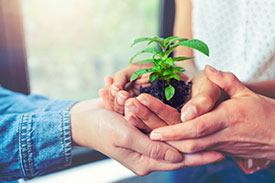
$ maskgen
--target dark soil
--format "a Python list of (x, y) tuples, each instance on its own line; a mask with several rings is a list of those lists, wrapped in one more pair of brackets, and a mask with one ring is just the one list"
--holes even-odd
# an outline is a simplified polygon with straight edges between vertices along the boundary
[(166, 100), (165, 93), (165, 89), (167, 85), (165, 81), (161, 80), (157, 80), (153, 81), (149, 87), (141, 87), (140, 90), (141, 93), (147, 93), (159, 99), (166, 104), (167, 104), (175, 108), (180, 112), (180, 111), (183, 106), (191, 97), (191, 90), (192, 82), (185, 83), (184, 81), (178, 81), (174, 79), (171, 79), (170, 83), (175, 89), (175, 95), (168, 101)]

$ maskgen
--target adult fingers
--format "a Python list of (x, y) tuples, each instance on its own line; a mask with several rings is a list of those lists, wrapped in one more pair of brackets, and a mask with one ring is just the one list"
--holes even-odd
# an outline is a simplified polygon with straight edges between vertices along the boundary
[(111, 108), (109, 93), (110, 87), (113, 83), (113, 78), (110, 76), (105, 76), (104, 78), (105, 88), (103, 88), (99, 89), (98, 93), (102, 99), (104, 104), (104, 106), (106, 109), (113, 110), (112, 106)]
[(146, 133), (150, 133), (151, 131), (151, 129), (141, 120), (140, 120), (133, 112), (129, 111), (128, 110), (126, 107), (125, 114), (125, 118), (128, 122), (130, 124), (133, 126), (134, 126)]
[(224, 159), (225, 157), (221, 153), (213, 151), (208, 151), (210, 152), (203, 152), (188, 154), (184, 154), (183, 157), (183, 161), (179, 163), (169, 164), (162, 162), (158, 162), (158, 166), (156, 168), (155, 166), (151, 164), (151, 167), (149, 164), (149, 168), (154, 171), (164, 171), (173, 170), (176, 166), (177, 168), (175, 169), (182, 168), (197, 166), (205, 165), (207, 164), (216, 162)]
[(110, 110), (112, 110), (112, 107), (110, 105), (109, 96), (109, 92), (107, 88), (102, 88), (100, 89), (99, 89), (98, 93), (102, 99), (103, 100), (104, 108)]
[(248, 94), (254, 93), (252, 92), (242, 84), (238, 78), (232, 73), (227, 72), (223, 72), (219, 71), (212, 67), (208, 65), (205, 68), (205, 73), (210, 81), (211, 81), (227, 92), (231, 98), (237, 98), (242, 96), (246, 96)]
[(216, 98), (215, 96), (214, 98), (210, 96), (209, 95), (206, 90), (206, 92), (198, 94), (198, 95), (194, 97), (185, 104), (181, 110), (181, 121), (184, 122), (190, 120), (191, 120), (208, 112), (213, 108), (215, 104), (218, 99), (218, 95), (219, 97), (220, 95), (219, 93)]
[(182, 155), (175, 149), (169, 145), (163, 142), (149, 140), (151, 139), (134, 127), (128, 126), (131, 128), (129, 128), (121, 134), (121, 137), (119, 141), (116, 141), (118, 147), (120, 147), (132, 150), (149, 157), (158, 160), (164, 160), (170, 162), (181, 162), (182, 160)]
[[(163, 127), (156, 129), (151, 132), (150, 137), (153, 140), (165, 140), (163, 141), (172, 140), (178, 140), (192, 138), (197, 138), (205, 136), (213, 133), (221, 129), (222, 129), (226, 128), (227, 122), (226, 124), (227, 118), (226, 111), (221, 108), (223, 107), (219, 107), (209, 113), (207, 113), (193, 120), (191, 120), (187, 122), (174, 125), (165, 127)], [(222, 105), (224, 104), (219, 104)]]
[(204, 75), (204, 71), (200, 71), (193, 79), (192, 92), (192, 97), (183, 107), (181, 111), (181, 120), (184, 122), (195, 118), (210, 111), (214, 106), (217, 101), (220, 97), (221, 95), (221, 91), (219, 87), (212, 82), (208, 80), (205, 74)]
[(115, 111), (121, 114), (124, 114), (124, 106), (125, 102), (129, 97), (130, 99), (130, 95), (127, 91), (121, 90), (117, 92), (115, 97), (114, 104), (114, 111)]
[[(153, 114), (164, 121), (166, 124), (171, 125), (179, 123), (181, 123), (180, 118), (180, 113), (174, 108), (170, 106), (163, 103), (163, 102), (156, 98), (148, 94), (140, 94), (136, 99), (145, 106), (149, 108), (153, 113), (148, 113), (150, 114), (148, 115)], [(148, 114), (140, 112), (138, 116), (141, 118), (146, 118)]]
[(208, 149), (208, 150), (210, 149), (214, 150), (211, 148), (214, 147), (218, 142), (217, 138), (215, 137), (220, 135), (214, 135), (193, 139), (180, 140), (174, 141), (167, 141), (167, 143), (174, 147), (181, 152), (186, 153), (193, 153), (202, 151)]
[[(212, 151), (210, 152), (203, 152), (191, 154), (186, 154), (184, 155), (184, 159), (182, 162), (178, 163), (169, 163), (152, 159), (148, 157), (140, 155), (141, 156), (137, 156), (136, 160), (135, 167), (133, 167), (133, 170), (137, 175), (142, 176), (146, 175), (152, 172), (159, 171), (169, 171), (181, 168), (191, 167), (195, 166), (199, 166), (207, 164), (216, 162), (224, 159), (224, 156), (220, 153)], [(144, 159), (141, 162), (140, 159)]]
[(110, 76), (105, 76), (104, 79), (105, 87), (110, 87), (113, 83), (113, 78)]
[(184, 162), (186, 166), (185, 167), (195, 166), (199, 166), (208, 164), (223, 160), (224, 159), (225, 159), (224, 155), (222, 153), (214, 151), (209, 151), (207, 152), (202, 152), (189, 154), (185, 154), (184, 157)]
[(147, 125), (150, 129), (154, 129), (159, 127), (166, 126), (167, 124), (155, 114), (152, 111), (142, 104), (135, 98), (131, 98), (127, 100), (125, 104), (125, 111), (128, 111), (133, 113)]
[(123, 89), (125, 85), (129, 82), (130, 82), (130, 79), (133, 73), (138, 70), (142, 68), (149, 68), (153, 65), (148, 63), (149, 64), (132, 64), (128, 67), (118, 72), (114, 75), (114, 85), (115, 83), (116, 87), (121, 88)]

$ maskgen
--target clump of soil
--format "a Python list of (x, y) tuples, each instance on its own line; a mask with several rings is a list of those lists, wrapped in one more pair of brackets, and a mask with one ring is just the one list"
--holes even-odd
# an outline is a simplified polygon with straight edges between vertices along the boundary
[(175, 89), (175, 95), (168, 101), (165, 96), (165, 89), (167, 86), (167, 85), (166, 81), (162, 80), (157, 80), (157, 79), (153, 81), (150, 86), (146, 87), (140, 87), (140, 93), (147, 93), (159, 99), (166, 104), (167, 104), (175, 108), (180, 112), (183, 106), (191, 97), (191, 90), (192, 82), (185, 83), (184, 81), (177, 81), (176, 79), (172, 79), (171, 78), (170, 83)]

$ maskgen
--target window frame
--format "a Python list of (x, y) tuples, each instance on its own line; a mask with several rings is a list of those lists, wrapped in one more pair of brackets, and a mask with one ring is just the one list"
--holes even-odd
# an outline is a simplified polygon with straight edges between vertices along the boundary
[(1, 0), (0, 3), (0, 61), (1, 65), (0, 70), (0, 84), (4, 87), (14, 91), (19, 92), (26, 94), (30, 93), (29, 79), (28, 74), (26, 53), (24, 36), (24, 32), (22, 18), (21, 8), (20, 4), (20, 0)]

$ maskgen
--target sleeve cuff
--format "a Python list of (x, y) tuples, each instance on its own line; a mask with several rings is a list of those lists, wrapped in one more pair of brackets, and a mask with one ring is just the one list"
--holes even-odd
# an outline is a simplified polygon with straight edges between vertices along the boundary
[[(46, 112), (28, 113), (24, 114), (20, 124), (20, 135), (19, 139), (20, 155), (20, 161), (22, 172), (25, 178), (32, 178), (36, 176), (45, 174), (57, 169), (62, 169), (70, 165), (72, 160), (71, 149), (71, 138), (70, 119), (70, 115), (68, 109), (72, 106), (73, 102), (68, 102), (66, 111), (61, 112), (51, 112), (53, 111)], [(61, 102), (64, 109), (64, 103)]]

